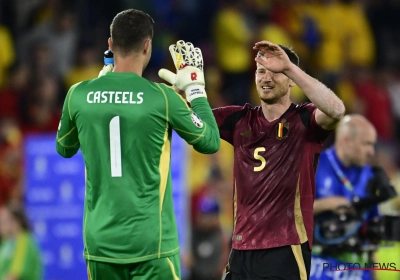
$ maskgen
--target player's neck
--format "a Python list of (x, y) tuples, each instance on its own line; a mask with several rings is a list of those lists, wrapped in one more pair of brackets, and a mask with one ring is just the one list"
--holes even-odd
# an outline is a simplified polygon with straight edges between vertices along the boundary
[(262, 101), (261, 104), (262, 109), (264, 117), (270, 122), (275, 120), (281, 117), (287, 110), (290, 106), (291, 104), (290, 100), (287, 102), (278, 103), (272, 104), (268, 104)]
[(143, 69), (143, 63), (140, 61), (129, 57), (127, 58), (116, 58), (114, 67), (113, 72), (132, 72), (137, 74), (142, 77)]

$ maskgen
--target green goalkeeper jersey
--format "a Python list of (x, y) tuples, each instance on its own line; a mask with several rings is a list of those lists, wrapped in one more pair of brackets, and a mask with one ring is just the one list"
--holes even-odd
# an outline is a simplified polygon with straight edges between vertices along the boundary
[(83, 227), (84, 243), (84, 257), (89, 260), (117, 263), (133, 263), (172, 255), (179, 252), (179, 247), (176, 224), (173, 208), (170, 168), (171, 134), (173, 129), (200, 153), (214, 153), (219, 149), (220, 141), (218, 128), (210, 107), (206, 98), (197, 98), (191, 102), (192, 109), (188, 107), (186, 101), (171, 88), (163, 84), (151, 82), (133, 73), (121, 73), (109, 72), (102, 77), (82, 82), (71, 87), (67, 94), (57, 135), (56, 147), (58, 153), (64, 157), (72, 157), (80, 148), (84, 159), (86, 170), (86, 190)]

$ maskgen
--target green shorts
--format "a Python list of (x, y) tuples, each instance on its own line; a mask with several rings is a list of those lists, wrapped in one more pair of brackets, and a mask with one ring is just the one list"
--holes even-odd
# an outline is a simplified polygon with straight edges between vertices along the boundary
[(179, 252), (173, 256), (136, 263), (130, 264), (118, 264), (86, 260), (89, 280), (134, 280), (180, 280), (180, 261)]

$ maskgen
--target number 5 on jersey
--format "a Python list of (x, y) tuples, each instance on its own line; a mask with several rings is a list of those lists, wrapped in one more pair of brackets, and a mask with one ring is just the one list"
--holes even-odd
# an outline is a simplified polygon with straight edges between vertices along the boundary
[(263, 147), (259, 147), (254, 150), (254, 158), (257, 160), (261, 161), (261, 165), (257, 167), (254, 167), (254, 172), (258, 172), (264, 169), (266, 165), (266, 161), (264, 157), (258, 154), (261, 152), (265, 152), (267, 150)]

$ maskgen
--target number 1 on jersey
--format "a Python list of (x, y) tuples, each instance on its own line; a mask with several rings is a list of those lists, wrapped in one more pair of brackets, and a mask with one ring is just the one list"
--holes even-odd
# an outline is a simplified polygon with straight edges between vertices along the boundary
[(110, 140), (110, 154), (111, 172), (111, 176), (114, 177), (122, 177), (121, 153), (120, 129), (120, 120), (119, 116), (116, 116), (111, 119), (109, 126)]

